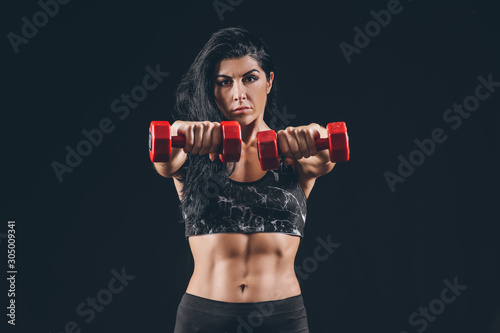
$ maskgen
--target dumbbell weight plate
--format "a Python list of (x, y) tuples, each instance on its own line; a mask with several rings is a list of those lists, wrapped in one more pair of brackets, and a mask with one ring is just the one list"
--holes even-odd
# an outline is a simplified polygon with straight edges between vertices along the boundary
[(171, 143), (170, 145), (171, 138), (170, 125), (168, 121), (153, 121), (150, 123), (149, 136), (149, 150), (150, 160), (153, 162), (168, 162), (171, 154)]
[(257, 133), (257, 146), (259, 159), (261, 166), (262, 170), (266, 171), (269, 170), (274, 170), (279, 168), (279, 160), (277, 142), (277, 138), (276, 134), (274, 130), (270, 130), (266, 131), (262, 131)]
[(348, 136), (345, 122), (336, 122), (334, 123), (329, 123), (327, 126), (329, 145), (330, 160), (333, 162), (344, 162), (349, 160), (350, 154)]
[(222, 121), (221, 124), (223, 142), (222, 145), (222, 153), (218, 155), (222, 163), (232, 162), (238, 162), (240, 158), (241, 154), (242, 141), (241, 128), (237, 121)]

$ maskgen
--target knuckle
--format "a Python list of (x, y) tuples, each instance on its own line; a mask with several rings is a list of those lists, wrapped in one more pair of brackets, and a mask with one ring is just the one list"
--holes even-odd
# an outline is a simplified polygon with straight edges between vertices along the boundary
[(216, 153), (217, 151), (218, 146), (213, 142), (212, 143), (208, 148), (208, 151), (211, 153)]

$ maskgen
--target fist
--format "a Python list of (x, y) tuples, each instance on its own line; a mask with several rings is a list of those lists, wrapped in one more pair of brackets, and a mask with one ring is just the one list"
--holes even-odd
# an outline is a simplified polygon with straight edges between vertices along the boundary
[(222, 134), (220, 122), (198, 121), (194, 122), (186, 121), (176, 121), (171, 125), (172, 135), (183, 135), (186, 139), (186, 144), (183, 149), (185, 153), (204, 155), (205, 154), (209, 154), (209, 156), (212, 161), (217, 157), (222, 140)]
[(307, 158), (318, 154), (315, 143), (315, 139), (320, 138), (321, 134), (320, 132), (321, 126), (315, 123), (311, 123), (310, 125), (295, 127), (288, 127), (277, 132), (278, 144), (278, 148), (285, 158), (285, 163), (290, 165), (294, 158), (295, 159)]

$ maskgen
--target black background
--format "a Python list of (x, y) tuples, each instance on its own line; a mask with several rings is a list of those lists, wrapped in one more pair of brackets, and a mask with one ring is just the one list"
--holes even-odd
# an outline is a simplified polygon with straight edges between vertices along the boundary
[[(300, 281), (311, 332), (415, 332), (423, 326), (411, 326), (408, 317), (440, 296), (446, 279), (468, 286), (466, 290), (426, 327), (425, 332), (500, 332), (500, 252), (498, 218), (499, 87), (455, 130), (442, 119), (445, 111), (474, 93), (480, 75), (500, 82), (499, 11), (495, 1), (402, 1), (403, 10), (348, 63), (339, 46), (342, 41), (353, 45), (356, 25), (362, 29), (373, 18), (369, 11), (386, 9), (388, 1), (242, 1), (220, 19), (211, 1), (75, 1), (59, 6), (59, 13), (15, 54), (6, 34), (21, 34), (22, 17), (31, 18), (40, 8), (35, 0), (3, 3), (1, 26), (4, 36), (2, 44), (2, 166), (0, 234), (7, 234), (7, 220), (16, 220), (17, 304), (15, 332), (63, 332), (67, 322), (75, 321), (83, 332), (172, 332), (177, 307), (192, 272), (192, 258), (179, 220), (178, 200), (172, 181), (157, 175), (148, 157), (147, 134), (150, 120), (173, 120), (171, 111), (177, 84), (212, 33), (226, 26), (242, 25), (266, 41), (277, 65), (278, 107), (295, 116), (289, 126), (346, 121), (349, 133), (352, 160), (338, 164), (330, 174), (319, 178), (309, 199), (306, 232), (296, 259), (297, 266), (313, 255), (320, 236), (342, 245), (307, 278)], [(65, 173), (60, 183), (50, 165), (55, 161), (64, 163), (67, 144), (74, 149), (83, 138), (81, 131), (95, 129), (103, 118), (110, 118), (115, 128), (71, 173)], [(429, 138), (434, 128), (442, 128), (448, 138), (392, 192), (383, 176), (386, 171), (397, 173), (400, 155), (406, 158), (417, 148), (413, 141)], [(78, 305), (108, 286), (112, 269), (123, 269), (136, 278), (87, 324), (75, 311)], [(156, 67), (171, 74), (122, 120), (109, 108), (112, 101), (142, 84), (146, 66)], [(6, 239), (0, 237), (2, 289), (0, 300), (2, 328), (7, 326)]]

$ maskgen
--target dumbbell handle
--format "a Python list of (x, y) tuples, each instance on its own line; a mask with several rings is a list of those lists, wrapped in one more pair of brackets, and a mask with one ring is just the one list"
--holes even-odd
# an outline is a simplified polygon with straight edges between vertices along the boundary
[[(186, 144), (186, 137), (182, 135), (178, 135), (176, 136), (172, 136), (171, 139), (172, 148), (184, 148)], [(223, 152), (223, 143), (221, 142), (218, 149), (218, 154), (222, 154)], [(220, 155), (219, 156), (220, 160), (223, 162), (224, 162), (224, 158)], [(239, 156), (238, 159), (239, 161)]]
[[(178, 135), (176, 136), (172, 136), (171, 141), (173, 149), (174, 148), (184, 148), (186, 145), (186, 137), (182, 135)], [(222, 147), (218, 150), (222, 151)]]
[(328, 149), (329, 149), (329, 142), (328, 138), (317, 138), (316, 140), (315, 138), (315, 143), (317, 151)]
[(176, 136), (172, 136), (171, 140), (173, 149), (174, 148), (184, 148), (186, 144), (186, 137), (182, 135), (178, 135)]
[[(326, 150), (330, 149), (329, 148), (329, 139), (327, 138), (316, 138), (315, 140), (315, 144), (317, 151)], [(279, 141), (277, 138), (277, 142)], [(279, 147), (278, 145), (278, 149), (279, 151)]]

